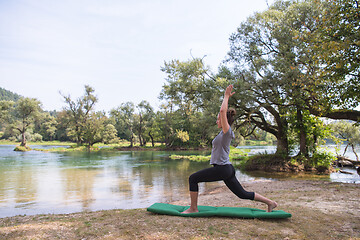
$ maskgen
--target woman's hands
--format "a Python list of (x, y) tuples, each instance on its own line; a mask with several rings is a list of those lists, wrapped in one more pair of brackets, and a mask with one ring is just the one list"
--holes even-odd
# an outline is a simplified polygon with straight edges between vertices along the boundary
[(229, 98), (234, 94), (236, 93), (231, 91), (233, 90), (233, 85), (232, 84), (230, 85), (226, 88), (224, 96)]
[(217, 123), (218, 123), (218, 127), (221, 127), (223, 131), (224, 135), (228, 131), (230, 127), (228, 123), (227, 117), (228, 103), (229, 98), (234, 94), (236, 93), (231, 91), (233, 90), (233, 85), (230, 85), (226, 88), (223, 101), (221, 106), (219, 115)]

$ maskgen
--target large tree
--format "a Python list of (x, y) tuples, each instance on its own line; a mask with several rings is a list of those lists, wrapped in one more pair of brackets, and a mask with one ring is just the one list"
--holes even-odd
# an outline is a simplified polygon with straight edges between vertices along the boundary
[(26, 146), (26, 137), (25, 133), (33, 126), (35, 120), (38, 116), (41, 110), (41, 103), (37, 99), (31, 98), (20, 98), (16, 103), (14, 107), (13, 117), (12, 128), (19, 132), (21, 135), (21, 146)]
[(144, 146), (146, 144), (149, 134), (148, 136), (152, 123), (153, 125), (154, 112), (149, 102), (148, 102), (144, 100), (137, 105), (137, 109), (138, 111), (136, 115), (137, 116), (136, 118), (135, 127), (139, 140), (140, 146)]
[(256, 127), (273, 134), (277, 139), (277, 152), (289, 153), (288, 130), (288, 118), (292, 107), (295, 108), (296, 102), (291, 100), (301, 100), (301, 96), (292, 98), (291, 95), (300, 94), (290, 85), (297, 85), (298, 77), (295, 71), (296, 61), (296, 47), (294, 42), (290, 33), (291, 28), (286, 25), (287, 11), (294, 11), (289, 9), (290, 3), (285, 3), (280, 1), (275, 3), (270, 9), (264, 12), (255, 14), (240, 25), (235, 33), (230, 36), (230, 48), (228, 61), (234, 65), (233, 73), (230, 77), (236, 81), (235, 85), (237, 94), (234, 97), (236, 106), (240, 115), (240, 125), (249, 127), (250, 134)]
[[(317, 145), (312, 142), (318, 139), (309, 137), (310, 131), (315, 125), (316, 121), (307, 121), (306, 118), (314, 118), (311, 114), (339, 119), (344, 118), (356, 120), (359, 112), (353, 109), (340, 108), (339, 100), (335, 103), (334, 99), (339, 99), (338, 92), (342, 91), (344, 81), (338, 79), (324, 78), (324, 62), (322, 58), (321, 50), (317, 45), (323, 37), (317, 30), (323, 25), (319, 19), (323, 12), (325, 5), (317, 4), (317, 1), (306, 0), (302, 1), (277, 1), (267, 10), (261, 13), (257, 13), (247, 19), (230, 38), (230, 44), (229, 61), (235, 65), (233, 72), (234, 77), (238, 83), (238, 87), (245, 96), (238, 96), (239, 102), (238, 107), (244, 119), (242, 124), (251, 124), (275, 135), (278, 141), (278, 151), (286, 151), (289, 127), (296, 131), (301, 154), (308, 155), (309, 151), (308, 145)], [(346, 100), (354, 101), (355, 97)]]
[[(216, 116), (219, 110), (220, 98), (218, 87), (216, 79), (212, 79), (209, 74), (210, 70), (204, 63), (203, 59), (199, 58), (194, 58), (186, 61), (174, 60), (165, 63), (161, 70), (167, 74), (166, 81), (160, 94), (160, 99), (168, 102), (164, 104), (162, 110), (164, 111), (163, 116), (164, 129), (168, 129), (166, 133), (166, 142), (168, 146), (174, 143), (183, 144), (178, 136), (179, 131), (189, 135), (189, 142), (186, 144), (197, 145), (201, 145), (208, 144), (212, 135), (213, 129), (211, 126), (215, 126)], [(213, 108), (214, 104), (217, 107)]]
[(207, 71), (207, 67), (203, 63), (202, 59), (198, 58), (186, 61), (173, 60), (165, 63), (161, 70), (168, 75), (166, 78), (167, 83), (163, 85), (163, 88), (160, 94), (160, 99), (169, 101), (172, 105), (173, 111), (177, 111), (183, 115), (181, 126), (182, 130), (189, 132), (193, 131), (192, 130), (191, 116), (198, 110), (201, 103), (200, 93), (201, 93), (204, 85), (205, 75)]
[(63, 96), (65, 101), (67, 105), (64, 109), (66, 113), (65, 119), (67, 120), (67, 134), (73, 138), (79, 145), (85, 142), (89, 142), (89, 139), (84, 139), (90, 136), (86, 131), (93, 128), (89, 126), (92, 125), (92, 121), (96, 120), (94, 113), (94, 106), (98, 99), (94, 94), (94, 89), (86, 84), (85, 89), (85, 94), (81, 97), (76, 100), (77, 101), (72, 100), (70, 96)]
[(135, 123), (135, 107), (134, 103), (130, 102), (125, 102), (127, 103), (122, 103), (119, 107), (115, 108), (110, 111), (110, 116), (114, 123), (115, 128), (118, 132), (118, 136), (123, 139), (129, 140), (130, 142), (130, 147), (133, 147), (134, 143), (134, 137), (135, 131), (134, 127)]
[(41, 135), (43, 138), (43, 140), (52, 141), (54, 138), (57, 130), (57, 126), (58, 124), (55, 117), (49, 114), (51, 113), (48, 112), (44, 112), (40, 114), (39, 117), (35, 123), (35, 127), (34, 131), (37, 133), (41, 134)]
[(102, 142), (103, 140), (103, 134), (105, 130), (105, 124), (106, 118), (105, 113), (92, 111), (89, 115), (87, 121), (86, 119), (86, 124), (83, 125), (83, 130), (82, 137), (83, 135), (83, 140), (88, 149), (92, 149), (90, 148), (96, 143)]

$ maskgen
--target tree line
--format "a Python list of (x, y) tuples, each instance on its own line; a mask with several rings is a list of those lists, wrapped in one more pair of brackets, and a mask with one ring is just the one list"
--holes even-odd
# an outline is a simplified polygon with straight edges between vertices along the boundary
[[(224, 61), (214, 74), (205, 63), (205, 58), (192, 58), (186, 61), (175, 60), (165, 61), (161, 69), (166, 75), (166, 82), (163, 86), (159, 98), (163, 103), (158, 111), (154, 110), (146, 100), (135, 106), (132, 102), (122, 103), (108, 113), (94, 111), (94, 106), (98, 100), (91, 86), (85, 86), (85, 94), (75, 101), (69, 96), (63, 96), (66, 104), (62, 112), (54, 114), (41, 112), (40, 103), (35, 99), (22, 98), (17, 102), (1, 101), (1, 120), (7, 123), (3, 137), (9, 137), (14, 129), (21, 134), (23, 144), (30, 129), (35, 133), (40, 134), (44, 140), (70, 140), (89, 146), (101, 141), (109, 143), (124, 139), (129, 140), (131, 147), (136, 140), (142, 146), (149, 142), (161, 142), (169, 146), (201, 146), (211, 144), (211, 140), (217, 133), (215, 123), (224, 90), (228, 84), (233, 84), (236, 93), (228, 104), (238, 112), (234, 127), (238, 140), (252, 136), (272, 137), (276, 139), (277, 153), (288, 156), (295, 148), (299, 146), (298, 155), (308, 158), (316, 154), (323, 140), (331, 136), (330, 124), (325, 124), (324, 119), (344, 120), (356, 123), (360, 118), (359, 104), (360, 96), (359, 62), (360, 44), (359, 34), (360, 18), (359, 3), (355, 0), (278, 0), (265, 11), (256, 13), (246, 19), (229, 38), (230, 48)], [(351, 123), (346, 122), (355, 132), (359, 129)]]
[(9, 91), (5, 90), (5, 89), (0, 87), (0, 100), (16, 101), (20, 99), (21, 97), (21, 96), (15, 93), (13, 93)]
[[(137, 105), (131, 102), (121, 103), (118, 107), (114, 108), (107, 114), (102, 111), (95, 111), (95, 106), (98, 100), (94, 89), (86, 84), (83, 96), (73, 100), (70, 96), (62, 95), (64, 100), (65, 105), (62, 111), (58, 112), (55, 111), (51, 112), (44, 111), (41, 107), (41, 102), (36, 99), (23, 97), (16, 101), (10, 101), (4, 100), (0, 101), (0, 116), (2, 132), (1, 139), (15, 140), (19, 140), (22, 146), (26, 146), (28, 140), (36, 141), (43, 140), (50, 141), (54, 140), (75, 142), (79, 145), (85, 145), (89, 148), (95, 144), (101, 142), (106, 144), (117, 143), (121, 140), (128, 140), (131, 148), (137, 141), (140, 146), (144, 146), (150, 141), (153, 147), (157, 141), (163, 143), (168, 147), (175, 146), (179, 146), (189, 141), (188, 133), (184, 131), (179, 127), (172, 125), (173, 121), (169, 117), (176, 115), (169, 113), (167, 108), (162, 106), (162, 110), (155, 112), (152, 106), (146, 100), (142, 101)], [(195, 142), (190, 144), (197, 145)], [(177, 119), (182, 118), (179, 115)]]

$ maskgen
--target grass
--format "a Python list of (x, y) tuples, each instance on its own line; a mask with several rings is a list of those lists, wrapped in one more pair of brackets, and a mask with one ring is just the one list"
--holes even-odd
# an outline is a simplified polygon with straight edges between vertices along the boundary
[[(198, 218), (189, 218), (152, 214), (143, 209), (120, 210), (113, 210), (54, 215), (20, 216), (0, 219), (0, 239), (7, 239), (153, 239), (264, 239), (360, 239), (358, 200), (360, 196), (360, 191), (357, 185), (353, 184), (330, 183), (321, 181), (276, 181), (267, 183), (259, 182), (246, 187), (254, 189), (269, 197), (278, 201), (280, 209), (290, 212), (293, 216), (289, 219), (269, 219), (265, 220), (216, 217)], [(242, 200), (238, 200), (230, 191), (221, 191), (217, 193), (200, 196), (200, 201), (209, 205), (229, 205), (254, 207), (255, 202)]]
[(18, 151), (23, 152), (29, 151), (32, 149), (30, 147), (26, 146), (16, 146), (14, 150), (14, 151)]
[[(85, 146), (77, 146), (77, 144), (72, 142), (50, 141), (44, 141), (40, 142), (27, 142), (27, 145), (30, 149), (29, 150), (41, 151), (46, 152), (61, 152), (84, 151), (88, 151), (88, 148)], [(95, 144), (91, 147), (91, 151), (113, 151), (124, 150), (128, 149), (131, 150), (130, 146), (130, 142), (126, 141), (121, 141), (116, 144), (109, 144), (99, 143)], [(152, 143), (148, 143), (144, 146), (140, 146), (139, 144), (133, 144), (133, 149), (138, 150), (157, 150), (161, 149), (165, 146), (160, 143), (155, 143), (153, 148)], [(16, 141), (0, 140), (0, 145), (15, 145), (15, 146), (20, 144), (20, 142)], [(33, 145), (38, 146), (56, 146), (56, 147), (43, 149), (44, 148), (32, 148)], [(62, 147), (58, 147), (59, 146), (64, 146)]]
[(253, 140), (245, 140), (244, 142), (245, 144), (244, 145), (249, 146), (253, 146), (264, 145), (262, 146), (269, 145), (273, 145), (273, 141), (269, 141)]
[[(70, 142), (52, 141), (43, 141), (39, 142), (27, 142), (27, 145), (42, 145), (59, 146), (65, 146), (74, 145), (75, 143)], [(18, 145), (21, 143), (18, 141), (0, 140), (0, 145)]]

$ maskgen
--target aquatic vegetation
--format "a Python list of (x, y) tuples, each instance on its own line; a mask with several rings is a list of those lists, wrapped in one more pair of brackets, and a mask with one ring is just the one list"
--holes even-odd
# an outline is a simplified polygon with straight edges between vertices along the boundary
[[(230, 161), (242, 160), (247, 156), (250, 149), (240, 149), (231, 146), (230, 149), (230, 153), (229, 155)], [(191, 161), (196, 161), (200, 162), (209, 161), (211, 157), (211, 155), (170, 155), (170, 159), (187, 159)]]
[(16, 146), (14, 150), (15, 151), (24, 152), (29, 151), (32, 149), (30, 147), (26, 146)]

